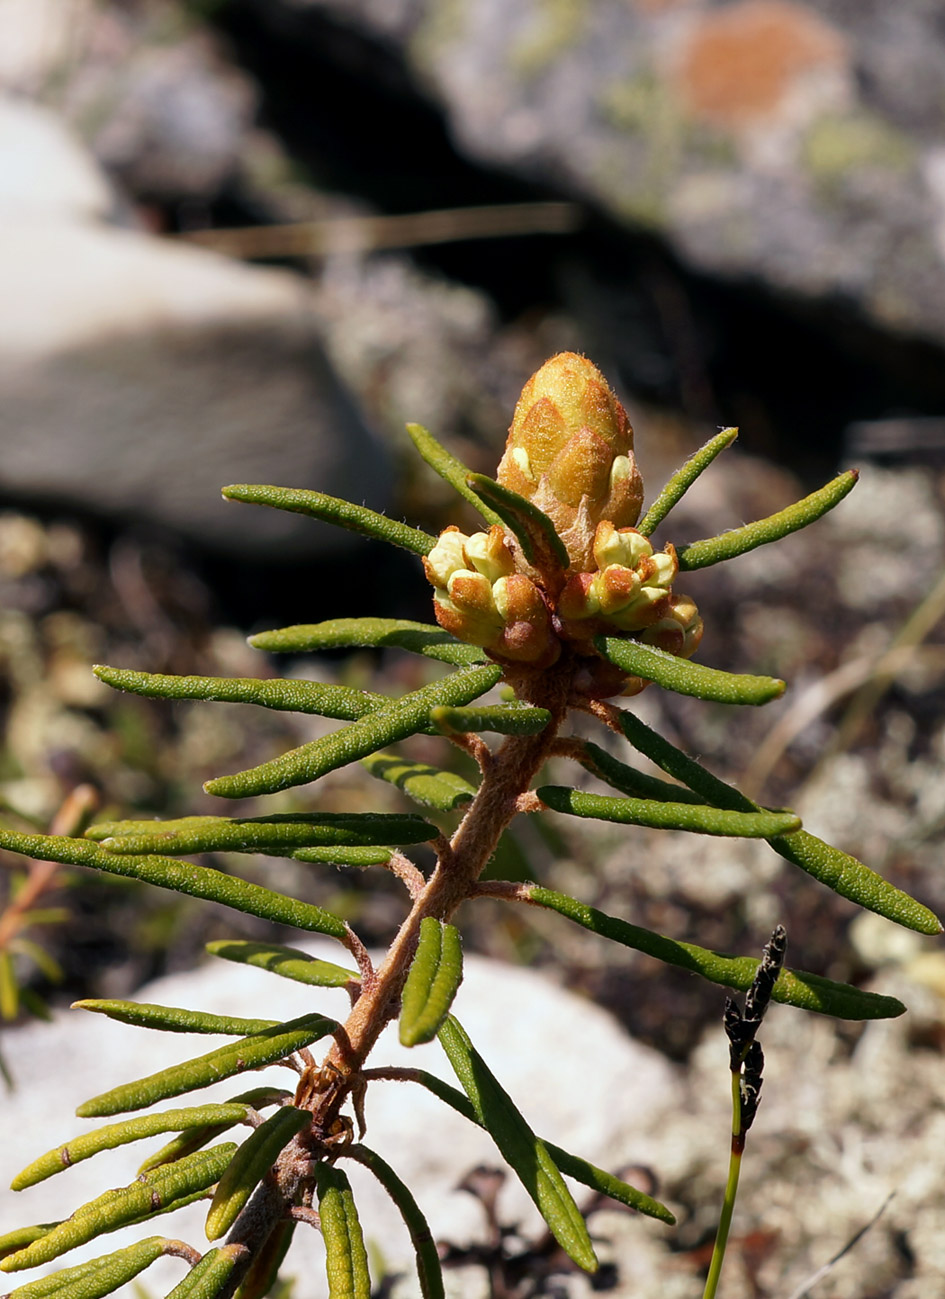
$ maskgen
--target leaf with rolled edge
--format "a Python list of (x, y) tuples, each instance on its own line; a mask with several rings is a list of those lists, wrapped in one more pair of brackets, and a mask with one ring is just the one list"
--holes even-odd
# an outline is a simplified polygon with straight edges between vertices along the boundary
[(317, 907), (212, 868), (159, 856), (129, 856), (108, 852), (89, 840), (34, 834), (23, 834), (0, 828), (0, 848), (34, 859), (91, 867), (109, 873), (133, 878), (180, 893), (216, 902), (242, 912), (343, 940), (347, 931), (344, 921)]
[(404, 986), (399, 1024), (399, 1034), (402, 1045), (410, 1047), (432, 1041), (448, 1014), (463, 977), (462, 941), (458, 929), (429, 915), (421, 921), (418, 945)]
[[(671, 939), (599, 911), (568, 896), (535, 885), (529, 886), (525, 898), (530, 903), (554, 910), (587, 929), (669, 964), (689, 970), (714, 983), (738, 990), (748, 990), (757, 972), (757, 958), (727, 956), (687, 943)], [(864, 1020), (896, 1017), (905, 1012), (905, 1006), (895, 998), (865, 991), (804, 972), (783, 968), (773, 988), (772, 1000), (799, 1008), (850, 1020)]]
[(842, 473), (818, 490), (785, 509), (765, 518), (724, 533), (716, 537), (698, 541), (679, 549), (677, 555), (680, 571), (689, 571), (733, 558), (763, 545), (777, 540), (814, 522), (839, 503), (854, 487), (858, 478), (858, 471), (850, 470)]
[(667, 802), (696, 804), (705, 805), (705, 800), (684, 785), (674, 784), (640, 771), (618, 760), (605, 750), (589, 741), (580, 741), (580, 750), (573, 755), (586, 769), (603, 781), (630, 797)]
[[(799, 830), (787, 835), (775, 836), (767, 841), (775, 851), (841, 896), (904, 926), (923, 933), (936, 934), (942, 932), (942, 925), (933, 912), (908, 894), (897, 888), (857, 859), (804, 830)], [(658, 766), (715, 806), (740, 811), (758, 811), (758, 805), (671, 744), (629, 712), (619, 711), (617, 715), (624, 734), (630, 743)]]
[(439, 1039), (480, 1123), (489, 1133), (503, 1157), (513, 1169), (539, 1210), (555, 1238), (571, 1259), (585, 1271), (594, 1272), (599, 1266), (584, 1221), (558, 1169), (541, 1140), (537, 1138), (511, 1099), (488, 1068), (455, 1018), (450, 1015), (440, 1028)]
[(165, 1299), (213, 1299), (224, 1290), (236, 1265), (245, 1253), (245, 1246), (225, 1245), (208, 1251), (183, 1279), (168, 1295)]
[(371, 1299), (371, 1284), (368, 1263), (361, 1227), (350, 1185), (345, 1174), (335, 1166), (323, 1163), (317, 1167), (316, 1184), (321, 1231), (326, 1251), (326, 1267), (330, 1299)]
[[(633, 1209), (671, 1225), (677, 1220), (665, 1205), (589, 1162), (564, 1150), (546, 1139), (542, 1139), (547, 1150), (561, 1172)], [(483, 1126), (473, 1106), (465, 1095), (435, 1075), (419, 1069), (410, 1069), (408, 1079), (422, 1085), (472, 1123)]]
[(60, 1225), (59, 1221), (21, 1227), (0, 1235), (0, 1259), (24, 1249), (35, 1241), (46, 1235), (54, 1228)]
[(390, 702), (387, 696), (346, 687), (302, 680), (274, 678), (221, 678), (156, 674), (97, 665), (92, 669), (95, 676), (113, 688), (151, 698), (201, 700), (255, 705), (278, 711), (292, 711), (343, 720), (355, 720)]
[(388, 847), (353, 847), (337, 846), (335, 847), (314, 847), (295, 850), (291, 855), (293, 860), (311, 863), (321, 863), (344, 867), (350, 867), (359, 869), (387, 865), (394, 850)]
[(106, 1126), (94, 1132), (82, 1134), (37, 1158), (18, 1174), (11, 1183), (12, 1189), (18, 1191), (38, 1183), (103, 1151), (167, 1132), (181, 1132), (211, 1124), (220, 1131), (236, 1124), (246, 1122), (253, 1108), (249, 1105), (231, 1102), (226, 1104), (214, 1104), (166, 1111)]
[(386, 1191), (402, 1216), (415, 1251), (418, 1275), (423, 1299), (444, 1299), (443, 1277), (437, 1247), (426, 1219), (409, 1189), (389, 1165), (374, 1151), (358, 1143), (345, 1148), (344, 1157), (353, 1159), (371, 1171)]
[(289, 813), (243, 819), (210, 816), (195, 816), (172, 821), (110, 823), (111, 833), (101, 839), (99, 826), (91, 827), (107, 851), (125, 854), (164, 853), (174, 855), (218, 851), (290, 856), (298, 847), (345, 846), (410, 845), (435, 839), (439, 832), (431, 823), (414, 814), (360, 813)]
[(459, 641), (436, 625), (398, 619), (366, 617), (334, 619), (315, 624), (302, 624), (255, 634), (248, 641), (254, 648), (275, 653), (294, 653), (337, 648), (397, 648), (461, 667), (488, 661), (484, 653), (476, 647)]
[(207, 1151), (203, 1151), (149, 1173), (128, 1186), (107, 1192), (77, 1209), (74, 1214), (27, 1248), (0, 1261), (0, 1270), (13, 1271), (30, 1268), (49, 1261), (97, 1237), (134, 1222), (142, 1221), (195, 1194), (202, 1193), (217, 1181), (237, 1149), (236, 1143), (226, 1143)]
[(283, 1220), (274, 1227), (266, 1241), (255, 1253), (235, 1292), (234, 1299), (263, 1299), (275, 1290), (279, 1269), (289, 1249), (297, 1223), (293, 1220)]
[(738, 428), (726, 428), (708, 441), (696, 452), (673, 474), (636, 528), (643, 535), (649, 537), (674, 507), (692, 484), (714, 460), (718, 454), (737, 440)]
[(207, 952), (223, 959), (264, 969), (286, 978), (312, 986), (331, 987), (344, 987), (360, 980), (359, 973), (324, 960), (312, 957), (297, 949), (280, 945), (242, 940), (217, 940), (206, 944)]
[(227, 1044), (208, 1053), (141, 1079), (114, 1088), (80, 1105), (76, 1112), (80, 1118), (101, 1117), (143, 1108), (157, 1101), (186, 1093), (243, 1072), (279, 1062), (303, 1047), (310, 1045), (338, 1028), (336, 1021), (317, 1014), (311, 1014), (288, 1022), (273, 1029)]
[(761, 705), (780, 697), (785, 688), (785, 682), (771, 677), (729, 673), (686, 660), (627, 637), (601, 637), (594, 637), (594, 645), (606, 659), (628, 674), (643, 678), (671, 691), (709, 701), (731, 704)]
[(166, 1238), (154, 1236), (112, 1253), (38, 1279), (13, 1290), (5, 1299), (70, 1299), (101, 1299), (132, 1280), (165, 1253)]
[(442, 704), (452, 705), (469, 703), (495, 685), (502, 675), (502, 669), (496, 666), (478, 666), (462, 669), (402, 697), (389, 706), (343, 728), (252, 769), (205, 782), (204, 788), (208, 793), (233, 798), (244, 798), (307, 783), (421, 730), (428, 724), (431, 709)]
[(415, 447), (426, 462), (438, 474), (491, 525), (504, 522), (499, 516), (468, 483), (472, 472), (439, 443), (427, 429), (417, 423), (407, 423), (406, 429)]
[(558, 535), (550, 518), (530, 501), (484, 474), (473, 473), (466, 478), (469, 485), (499, 516), (502, 522), (516, 537), (528, 563), (543, 573), (570, 569), (571, 561), (565, 545)]
[[(206, 1146), (232, 1127), (233, 1123), (210, 1123), (183, 1130), (169, 1142), (146, 1158), (138, 1168), (138, 1175), (151, 1171), (162, 1165), (173, 1162)], [(270, 1086), (262, 1086), (239, 1094), (228, 1101), (228, 1105), (245, 1105), (258, 1112), (270, 1106), (284, 1104), (292, 1100), (293, 1092)], [(142, 1120), (127, 1120), (115, 1127), (130, 1126)]]
[(249, 1136), (239, 1148), (220, 1178), (208, 1212), (205, 1227), (208, 1240), (214, 1241), (226, 1233), (242, 1211), (259, 1182), (266, 1176), (281, 1152), (298, 1133), (311, 1124), (312, 1117), (309, 1112), (288, 1105), (278, 1110)]
[(424, 763), (411, 761), (394, 754), (381, 752), (369, 755), (360, 761), (372, 776), (394, 785), (415, 802), (444, 812), (453, 810), (468, 803), (476, 795), (476, 787), (459, 775)]
[(264, 505), (304, 515), (402, 548), (421, 556), (429, 553), (438, 540), (431, 535), (362, 506), (315, 491), (262, 485), (233, 484), (222, 488), (222, 494), (225, 499)]
[(585, 793), (566, 787), (544, 786), (535, 790), (538, 798), (555, 811), (581, 817), (656, 828), (686, 831), (716, 836), (747, 838), (763, 838), (797, 829), (801, 820), (792, 812), (759, 811), (755, 812), (734, 812), (706, 805), (681, 802), (668, 802)]
[(222, 1016), (211, 1013), (147, 1003), (106, 999), (85, 999), (72, 1003), (72, 1008), (102, 1014), (111, 1019), (130, 1025), (170, 1032), (243, 1036), (255, 1034), (279, 1026), (279, 1021)]
[(430, 718), (434, 725), (446, 734), (486, 731), (509, 735), (532, 735), (543, 731), (552, 719), (549, 710), (519, 705), (485, 705), (477, 708), (442, 706), (431, 709)]

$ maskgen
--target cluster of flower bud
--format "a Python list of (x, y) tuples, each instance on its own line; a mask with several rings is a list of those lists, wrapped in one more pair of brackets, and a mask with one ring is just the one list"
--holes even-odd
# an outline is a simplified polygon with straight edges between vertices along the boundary
[(627, 633), (678, 656), (689, 657), (698, 646), (703, 626), (693, 600), (672, 592), (679, 565), (672, 545), (656, 553), (647, 537), (633, 527), (639, 516), (644, 488), (633, 456), (633, 430), (623, 408), (598, 369), (584, 357), (567, 352), (552, 358), (527, 382), (517, 405), (498, 474), (499, 483), (531, 502), (548, 516), (568, 552), (568, 567), (527, 565), (515, 539), (499, 524), (469, 536), (450, 526), (423, 562), (433, 588), (437, 622), (457, 638), (486, 649), (494, 658), (540, 671), (556, 662), (566, 642), (586, 662), (580, 671), (587, 680), (581, 691), (599, 697), (639, 691), (645, 682), (637, 678), (627, 679), (598, 655), (591, 641), (600, 634)]
[(560, 655), (560, 645), (554, 634), (549, 610), (541, 591), (529, 577), (518, 571), (501, 525), (495, 525), (488, 531), (466, 535), (453, 525), (446, 529), (423, 562), (426, 575), (433, 585), (436, 617), (441, 626), (459, 639), (486, 648), (500, 658), (540, 667), (549, 666)]
[(639, 639), (683, 658), (692, 656), (702, 636), (702, 622), (693, 601), (688, 596), (674, 595), (671, 589), (679, 568), (674, 547), (668, 543), (662, 552), (655, 552), (649, 539), (632, 527), (617, 528), (607, 519), (596, 526), (593, 544), (594, 571), (575, 573), (567, 581), (557, 602), (557, 624), (560, 636), (577, 641), (614, 630), (640, 633)]

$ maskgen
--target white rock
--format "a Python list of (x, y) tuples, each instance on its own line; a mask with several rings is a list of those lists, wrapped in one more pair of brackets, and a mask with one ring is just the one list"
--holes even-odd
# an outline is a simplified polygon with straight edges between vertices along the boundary
[[(471, 956), (454, 1009), (476, 1046), (539, 1133), (609, 1169), (650, 1159), (666, 1113), (680, 1101), (680, 1086), (672, 1066), (658, 1054), (633, 1042), (606, 1012), (560, 988), (538, 973)], [(32, 1024), (9, 1033), (5, 1049), (19, 1088), (4, 1104), (2, 1184), (35, 1157), (90, 1126), (71, 1116), (76, 1105), (101, 1091), (213, 1048), (220, 1039), (148, 1032), (79, 1012), (59, 1014), (52, 1024)], [(502, 1164), (489, 1138), (417, 1085), (374, 1081), (367, 1096), (368, 1144), (382, 1154), (413, 1190), (437, 1237), (459, 1242), (482, 1237), (482, 1220), (474, 1199), (454, 1186), (477, 1163)], [(343, 1016), (348, 997), (341, 991), (310, 989), (252, 968), (215, 961), (193, 972), (162, 979), (142, 989), (136, 999), (251, 1017), (290, 1018), (316, 1009)], [(19, 1194), (0, 1189), (0, 1229), (63, 1217), (106, 1188), (130, 1182), (141, 1159), (165, 1140), (101, 1154)], [(402, 1223), (382, 1190), (360, 1169), (349, 1165), (366, 1236), (378, 1245), (389, 1269), (412, 1275), (411, 1248)], [(157, 1231), (185, 1239), (202, 1249), (204, 1208), (194, 1205), (149, 1227), (130, 1228), (76, 1251), (45, 1271), (100, 1255)], [(286, 1275), (305, 1276), (304, 1299), (325, 1293), (322, 1248), (317, 1232), (300, 1227), (285, 1269)], [(371, 1064), (412, 1064), (456, 1082), (438, 1044), (407, 1051), (389, 1029), (371, 1056)], [(272, 1069), (217, 1085), (193, 1097), (222, 1100), (264, 1080), (292, 1089), (294, 1075), (286, 1069)], [(504, 1215), (537, 1230), (537, 1213), (513, 1177), (501, 1192)], [(177, 1283), (183, 1264), (165, 1259), (142, 1277), (150, 1294)], [(338, 961), (338, 947), (320, 940), (301, 944), (314, 954)], [(189, 1103), (187, 1097), (159, 1108)]]
[(112, 203), (107, 181), (86, 150), (55, 114), (42, 106), (0, 95), (0, 220), (55, 221), (71, 218), (103, 218)]

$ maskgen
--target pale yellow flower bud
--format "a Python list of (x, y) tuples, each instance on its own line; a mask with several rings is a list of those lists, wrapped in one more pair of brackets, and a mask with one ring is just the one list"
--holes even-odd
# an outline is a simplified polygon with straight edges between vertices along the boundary
[(501, 526), (496, 524), (486, 533), (480, 532), (472, 534), (466, 541), (463, 551), (467, 562), (465, 566), (472, 568), (493, 583), (515, 571), (515, 563), (511, 552), (505, 540), (505, 535)]

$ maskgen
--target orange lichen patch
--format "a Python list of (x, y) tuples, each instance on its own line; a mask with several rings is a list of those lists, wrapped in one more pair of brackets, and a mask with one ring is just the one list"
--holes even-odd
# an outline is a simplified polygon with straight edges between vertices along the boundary
[(745, 0), (701, 16), (690, 32), (687, 47), (676, 71), (679, 92), (690, 111), (696, 116), (727, 125), (736, 125), (773, 114), (796, 82), (813, 70), (844, 65), (846, 55), (843, 36), (805, 5), (788, 0)]

